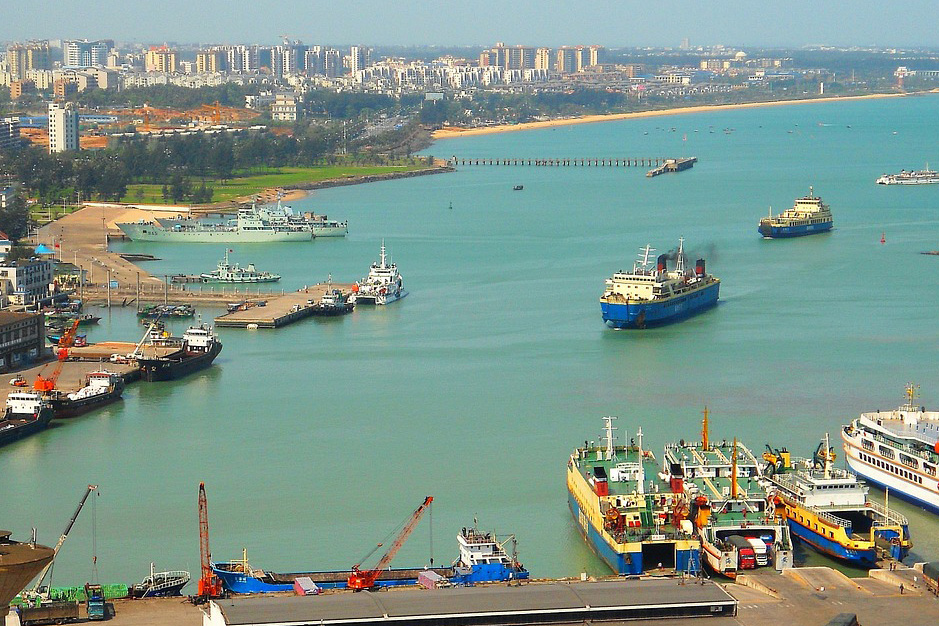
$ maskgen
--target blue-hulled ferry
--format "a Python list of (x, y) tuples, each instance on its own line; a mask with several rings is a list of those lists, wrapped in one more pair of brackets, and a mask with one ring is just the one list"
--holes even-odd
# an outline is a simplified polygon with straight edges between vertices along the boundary
[(606, 288), (600, 299), (603, 321), (613, 329), (638, 329), (675, 322), (693, 315), (715, 305), (719, 299), (720, 280), (706, 272), (704, 259), (698, 259), (693, 270), (686, 269), (683, 251), (683, 239), (680, 239), (674, 269), (669, 270), (667, 266), (669, 254), (660, 254), (653, 269), (650, 260), (654, 250), (648, 245), (643, 248), (631, 272), (618, 271), (606, 281)]
[(787, 521), (792, 534), (818, 551), (858, 567), (876, 567), (878, 546), (896, 560), (904, 558), (912, 545), (907, 520), (904, 516), (868, 499), (868, 487), (849, 471), (832, 467), (835, 456), (828, 443), (828, 435), (811, 459), (791, 460), (786, 453), (765, 467), (774, 487), (768, 495), (778, 517)]
[(653, 452), (643, 449), (641, 428), (637, 434), (638, 442), (623, 447), (615, 444), (613, 417), (606, 417), (602, 445), (586, 442), (570, 455), (567, 471), (568, 502), (576, 525), (590, 547), (619, 575), (637, 575), (650, 571), (685, 573), (697, 573), (700, 568), (699, 556), (700, 544), (691, 521), (677, 512), (687, 509), (683, 495), (674, 493), (661, 474)]
[[(403, 586), (416, 584), (421, 573), (431, 569), (455, 585), (472, 585), (476, 583), (499, 582), (529, 579), (529, 573), (518, 560), (514, 552), (510, 555), (504, 547), (510, 543), (514, 546), (515, 535), (500, 538), (492, 533), (481, 531), (474, 527), (463, 528), (457, 536), (460, 556), (448, 567), (388, 569), (382, 572), (376, 582), (379, 587)], [(293, 590), (296, 577), (309, 577), (320, 589), (345, 589), (352, 570), (285, 573), (275, 573), (254, 568), (249, 564), (245, 550), (242, 559), (213, 564), (213, 571), (227, 591), (238, 594), (266, 593)]]
[(822, 199), (814, 195), (814, 191), (812, 187), (808, 196), (796, 199), (793, 207), (774, 217), (771, 209), (769, 216), (760, 220), (758, 231), (765, 238), (788, 238), (821, 233), (829, 231), (833, 228), (833, 219), (829, 206), (823, 203)]

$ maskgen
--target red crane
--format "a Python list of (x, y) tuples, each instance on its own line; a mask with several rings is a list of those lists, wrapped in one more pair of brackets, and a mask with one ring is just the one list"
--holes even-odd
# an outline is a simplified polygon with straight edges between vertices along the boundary
[(201, 577), (198, 583), (198, 592), (193, 601), (197, 603), (203, 602), (211, 598), (216, 598), (222, 595), (221, 581), (214, 574), (211, 565), (211, 553), (209, 547), (209, 532), (207, 510), (207, 500), (204, 483), (200, 481), (198, 500), (200, 547), (201, 569)]
[(44, 392), (50, 392), (54, 390), (57, 379), (61, 373), (64, 363), (68, 357), (70, 347), (74, 344), (79, 323), (79, 319), (75, 319), (71, 327), (63, 332), (58, 343), (57, 356), (58, 362), (51, 376), (46, 379), (39, 373), (34, 383), (34, 390)]
[(427, 496), (424, 501), (411, 516), (394, 541), (389, 549), (382, 557), (374, 568), (364, 571), (359, 569), (361, 563), (354, 565), (352, 569), (352, 573), (348, 579), (347, 586), (354, 591), (358, 591), (375, 587), (378, 576), (387, 568), (393, 558), (403, 545), (419, 521), (425, 511), (431, 504), (433, 500), (433, 496)]

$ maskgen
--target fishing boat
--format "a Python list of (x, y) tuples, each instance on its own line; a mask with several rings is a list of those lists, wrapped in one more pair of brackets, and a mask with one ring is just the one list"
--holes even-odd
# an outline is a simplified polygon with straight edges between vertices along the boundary
[(892, 494), (939, 514), (939, 477), (936, 472), (939, 467), (939, 412), (926, 411), (925, 407), (914, 404), (918, 387), (910, 383), (906, 388), (907, 401), (898, 408), (891, 411), (880, 411), (863, 413), (842, 428), (841, 435), (847, 462), (851, 469), (866, 480), (887, 489)]
[(629, 445), (616, 445), (614, 417), (605, 417), (603, 439), (599, 445), (587, 440), (570, 455), (567, 471), (568, 502), (575, 524), (589, 546), (619, 575), (637, 575), (652, 571), (678, 573), (695, 573), (699, 571), (699, 555), (700, 543), (692, 523), (682, 512), (688, 505), (685, 494), (673, 492), (668, 481), (661, 475), (654, 454), (643, 447), (641, 427)]
[[(416, 583), (421, 573), (430, 570), (445, 578), (452, 584), (465, 585), (487, 582), (498, 582), (529, 579), (529, 573), (518, 561), (514, 548), (515, 542), (514, 534), (501, 539), (493, 533), (479, 531), (475, 526), (463, 528), (457, 536), (459, 555), (451, 565), (444, 567), (387, 569), (380, 574), (376, 584), (380, 587), (411, 585)], [(296, 579), (300, 577), (310, 578), (318, 587), (326, 589), (342, 589), (347, 587), (347, 581), (354, 571), (348, 570), (284, 573), (267, 572), (250, 566), (245, 549), (241, 559), (211, 565), (213, 571), (227, 591), (238, 594), (266, 593), (292, 590)], [(514, 547), (511, 555), (504, 549), (510, 542)]]
[(161, 304), (157, 305), (147, 305), (143, 307), (137, 312), (137, 316), (141, 318), (153, 319), (160, 318), (186, 318), (195, 316), (195, 308), (190, 304)]
[(829, 206), (823, 203), (822, 199), (814, 195), (814, 190), (811, 186), (809, 195), (796, 199), (793, 207), (774, 217), (771, 209), (768, 217), (760, 219), (758, 231), (765, 238), (788, 238), (823, 233), (831, 230), (833, 226), (833, 219)]
[(385, 305), (405, 297), (408, 293), (403, 287), (402, 278), (394, 262), (388, 263), (384, 241), (382, 241), (379, 262), (373, 262), (369, 270), (368, 276), (353, 285), (352, 293), (347, 300), (355, 304)]
[(876, 184), (887, 185), (895, 184), (900, 185), (939, 184), (939, 172), (930, 169), (927, 162), (925, 169), (918, 171), (911, 171), (901, 170), (901, 172), (896, 174), (884, 174), (876, 180)]
[(72, 393), (66, 393), (54, 391), (48, 399), (56, 418), (69, 418), (78, 416), (98, 407), (117, 401), (121, 398), (125, 385), (123, 377), (119, 374), (105, 370), (98, 370), (89, 373), (82, 388)]
[(639, 258), (630, 272), (619, 271), (606, 281), (606, 288), (600, 300), (603, 321), (610, 327), (616, 329), (639, 329), (676, 322), (701, 312), (717, 304), (721, 280), (707, 273), (704, 259), (697, 259), (694, 269), (686, 269), (682, 238), (679, 242), (674, 268), (669, 270), (667, 266), (670, 254), (659, 254), (654, 268), (651, 263), (651, 255), (655, 250), (648, 245), (641, 249)]
[(312, 241), (312, 234), (309, 228), (289, 223), (285, 220), (268, 220), (257, 207), (253, 205), (249, 208), (240, 208), (235, 218), (225, 223), (215, 223), (201, 220), (185, 219), (163, 219), (130, 223), (117, 223), (118, 228), (133, 241), (182, 242), (195, 243), (247, 243)]
[(0, 446), (45, 429), (54, 416), (52, 408), (39, 393), (31, 391), (14, 391), (8, 395), (4, 411), (0, 416)]
[(226, 249), (224, 258), (218, 262), (216, 269), (208, 273), (201, 273), (202, 282), (233, 283), (266, 283), (279, 281), (281, 276), (273, 273), (257, 271), (253, 263), (249, 263), (245, 268), (236, 263), (232, 264), (229, 260), (229, 254), (234, 250)]
[(868, 499), (868, 486), (862, 483), (854, 473), (832, 466), (835, 457), (827, 434), (811, 459), (791, 459), (784, 449), (774, 464), (768, 463), (763, 471), (773, 484), (768, 495), (777, 517), (786, 521), (792, 534), (821, 553), (857, 567), (876, 567), (879, 548), (898, 561), (904, 558), (911, 546), (908, 522), (904, 516)]
[(317, 303), (313, 304), (311, 314), (315, 316), (338, 316), (347, 314), (353, 311), (355, 304), (347, 300), (341, 290), (337, 289), (331, 289), (326, 292)]
[(514, 191), (520, 191), (524, 189), (524, 186), (522, 185), (515, 185), (513, 188)]
[(665, 446), (662, 472), (667, 475), (672, 492), (687, 496), (677, 513), (688, 517), (693, 522), (702, 546), (702, 559), (713, 572), (732, 578), (746, 570), (769, 566), (779, 571), (793, 566), (792, 544), (787, 524), (775, 518), (773, 507), (768, 506), (760, 463), (750, 449), (738, 440), (714, 442), (709, 437), (708, 412), (705, 408), (701, 442), (680, 441)]
[(139, 365), (142, 379), (151, 382), (178, 379), (198, 370), (210, 366), (222, 349), (222, 345), (212, 328), (200, 323), (186, 330), (182, 338), (174, 341), (166, 339), (164, 345), (176, 344), (178, 349), (165, 356), (152, 356), (134, 355)]
[(191, 580), (191, 575), (188, 571), (176, 570), (178, 571), (155, 572), (153, 562), (150, 566), (150, 574), (139, 583), (128, 587), (129, 596), (133, 598), (166, 597), (180, 596), (182, 588)]

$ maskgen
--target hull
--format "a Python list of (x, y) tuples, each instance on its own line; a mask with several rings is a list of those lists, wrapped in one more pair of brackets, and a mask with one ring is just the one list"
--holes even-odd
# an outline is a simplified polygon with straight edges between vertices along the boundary
[(51, 405), (56, 419), (77, 417), (95, 409), (117, 401), (122, 397), (123, 387), (122, 385), (109, 392), (92, 397), (74, 401), (66, 399), (58, 400), (52, 400)]
[(613, 329), (638, 329), (664, 325), (680, 321), (715, 306), (719, 297), (720, 282), (716, 281), (700, 289), (674, 297), (662, 302), (641, 302), (620, 304), (601, 302), (601, 311), (604, 322)]
[(0, 420), (0, 446), (7, 444), (45, 429), (53, 418), (55, 412), (50, 408), (47, 407), (42, 409), (36, 419), (25, 422), (18, 420)]
[(789, 238), (817, 234), (830, 231), (833, 226), (833, 222), (828, 222), (799, 226), (776, 226), (760, 225), (758, 230), (764, 238)]
[(343, 227), (331, 227), (313, 226), (311, 230), (314, 237), (345, 237), (347, 233), (347, 229)]
[[(932, 491), (918, 485), (913, 485), (888, 472), (856, 458), (850, 453), (845, 455), (849, 467), (860, 477), (882, 489), (889, 489), (890, 497), (897, 497), (923, 508), (935, 514), (939, 514), (939, 491)], [(938, 487), (938, 483), (930, 483)]]
[(339, 316), (347, 314), (352, 312), (355, 306), (351, 304), (347, 304), (334, 306), (329, 306), (313, 305), (311, 313), (312, 316), (326, 317)]
[(215, 342), (211, 351), (192, 356), (186, 355), (178, 358), (160, 359), (139, 359), (142, 379), (148, 382), (154, 382), (178, 379), (199, 370), (210, 366), (221, 351), (223, 345), (219, 342)]
[(248, 284), (267, 283), (278, 282), (280, 277), (253, 278), (221, 279), (203, 274), (201, 277), (203, 283), (230, 284)]
[(869, 568), (876, 565), (876, 550), (872, 548), (865, 550), (859, 550), (848, 548), (797, 522), (790, 518), (788, 521), (791, 534), (795, 536), (821, 553), (852, 565), (864, 568)]
[(174, 231), (143, 224), (125, 224), (117, 225), (132, 241), (168, 242), (173, 243), (252, 243), (312, 241), (312, 234), (307, 231), (288, 231), (282, 232), (263, 230), (255, 231), (239, 230)]
[(360, 292), (354, 296), (354, 304), (374, 305), (385, 305), (404, 298), (409, 292), (403, 290), (398, 293), (378, 294), (363, 294)]

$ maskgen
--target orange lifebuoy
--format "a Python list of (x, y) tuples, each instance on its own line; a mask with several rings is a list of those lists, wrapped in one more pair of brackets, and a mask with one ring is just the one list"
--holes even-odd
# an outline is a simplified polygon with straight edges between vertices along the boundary
[(614, 520), (616, 519), (621, 515), (617, 508), (612, 507), (608, 509), (605, 515), (609, 520)]

